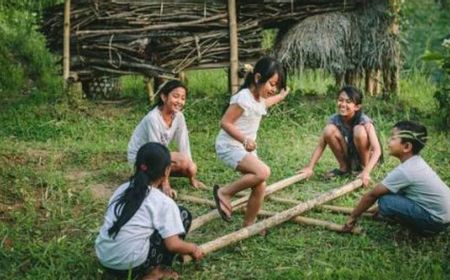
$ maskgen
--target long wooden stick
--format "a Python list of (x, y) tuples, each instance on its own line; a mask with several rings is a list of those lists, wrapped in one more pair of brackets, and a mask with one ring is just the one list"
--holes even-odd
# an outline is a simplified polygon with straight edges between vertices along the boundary
[[(307, 177), (303, 174), (297, 174), (295, 175), (277, 182), (267, 187), (265, 193), (265, 197), (288, 186), (295, 183), (301, 181)], [(210, 221), (220, 217), (219, 213), (218, 213), (217, 209), (212, 211), (193, 220), (190, 230), (191, 232), (205, 224)], [(232, 202), (231, 205), (234, 210), (244, 207), (250, 196), (246, 196)]]
[(63, 72), (64, 88), (67, 89), (67, 85), (69, 76), (70, 66), (70, 25), (71, 1), (69, 0), (65, 0), (64, 11), (64, 22), (63, 43)]
[[(353, 212), (353, 208), (349, 207), (330, 205), (321, 205), (316, 208), (317, 209), (323, 209), (328, 210), (335, 213), (346, 214), (350, 214)], [(287, 204), (292, 204), (296, 205), (302, 202), (295, 200), (287, 198), (285, 198), (270, 196), (269, 199), (273, 201), (279, 202)], [(373, 216), (373, 215), (376, 211), (376, 207), (373, 207), (369, 209), (362, 215), (367, 216)]]
[[(319, 226), (327, 228), (327, 229), (339, 232), (343, 232), (343, 225), (341, 225), (327, 221), (301, 216), (297, 216), (289, 220), (291, 221), (300, 224)], [(275, 216), (277, 213), (272, 212), (264, 210), (260, 210), (258, 214), (258, 215), (272, 217), (270, 216)], [(361, 228), (359, 227), (354, 227), (351, 233), (356, 234), (360, 234), (361, 232)]]
[[(319, 226), (327, 228), (327, 229), (339, 232), (343, 232), (342, 231), (343, 226), (338, 224), (327, 221), (311, 218), (300, 216), (298, 216), (291, 219), (290, 221), (300, 224)], [(202, 205), (206, 205), (215, 208), (215, 202), (207, 199), (206, 199), (188, 195), (178, 195), (176, 200), (180, 200), (194, 203)], [(257, 216), (273, 216), (277, 213), (264, 210), (260, 210)], [(354, 227), (351, 233), (358, 234), (362, 233), (360, 227)], [(244, 213), (246, 211), (242, 209)]]
[(236, 0), (228, 0), (228, 11), (229, 29), (230, 51), (230, 88), (232, 95), (237, 91), (239, 87), (238, 70), (238, 39), (237, 30), (236, 7)]
[[(221, 237), (217, 239), (201, 245), (200, 248), (204, 254), (207, 254), (254, 235), (257, 234), (263, 230), (282, 223), (316, 206), (337, 198), (362, 186), (362, 181), (358, 179), (339, 188), (329, 191), (310, 200), (303, 202), (292, 208), (279, 213), (269, 218)], [(189, 256), (183, 256), (183, 260), (187, 262), (193, 259)]]

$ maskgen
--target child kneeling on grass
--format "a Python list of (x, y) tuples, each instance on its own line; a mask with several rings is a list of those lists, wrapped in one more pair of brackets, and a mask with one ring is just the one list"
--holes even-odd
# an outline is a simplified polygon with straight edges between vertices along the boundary
[(188, 231), (192, 220), (191, 214), (184, 207), (178, 207), (174, 201), (160, 190), (161, 183), (170, 175), (171, 158), (169, 150), (162, 144), (150, 142), (142, 146), (138, 151), (135, 163), (135, 172), (130, 181), (121, 185), (114, 193), (110, 199), (103, 224), (95, 242), (95, 248), (98, 259), (108, 274), (124, 278), (131, 274), (133, 279), (145, 276), (144, 279), (159, 279), (165, 277), (177, 277), (176, 273), (167, 268), (171, 266), (175, 253), (191, 255), (196, 260), (201, 259), (203, 255), (202, 251), (195, 244), (182, 241)]
[(359, 216), (378, 200), (379, 216), (391, 218), (419, 233), (437, 233), (444, 230), (450, 224), (450, 190), (447, 186), (422, 158), (419, 153), (426, 143), (427, 137), (427, 131), (424, 126), (410, 121), (401, 121), (394, 125), (388, 145), (390, 154), (402, 162), (385, 177), (383, 181), (375, 186), (373, 190), (365, 194), (346, 222), (344, 229), (349, 231), (354, 227)]

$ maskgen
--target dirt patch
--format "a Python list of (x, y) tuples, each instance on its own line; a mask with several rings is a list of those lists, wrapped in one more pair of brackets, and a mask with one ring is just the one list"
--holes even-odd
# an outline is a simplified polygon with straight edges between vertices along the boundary
[(89, 186), (89, 188), (91, 192), (94, 199), (102, 200), (106, 200), (109, 199), (118, 185), (119, 184), (112, 183), (108, 183), (110, 184), (94, 184)]
[(90, 172), (82, 170), (70, 170), (64, 174), (64, 178), (69, 181), (74, 182), (81, 182), (85, 180), (87, 178), (92, 175), (92, 172)]

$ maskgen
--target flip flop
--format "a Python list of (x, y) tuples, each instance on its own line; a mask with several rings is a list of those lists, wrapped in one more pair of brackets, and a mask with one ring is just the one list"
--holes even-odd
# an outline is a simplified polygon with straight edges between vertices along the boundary
[(334, 169), (329, 171), (324, 175), (325, 179), (331, 179), (337, 177), (341, 177), (349, 175), (349, 172), (347, 171), (343, 171), (337, 168)]
[(214, 185), (213, 190), (214, 202), (215, 200), (216, 207), (220, 215), (223, 220), (229, 223), (232, 221), (231, 217), (226, 214), (223, 210), (222, 205), (226, 208), (226, 204), (222, 201), (218, 195), (219, 186), (218, 185)]

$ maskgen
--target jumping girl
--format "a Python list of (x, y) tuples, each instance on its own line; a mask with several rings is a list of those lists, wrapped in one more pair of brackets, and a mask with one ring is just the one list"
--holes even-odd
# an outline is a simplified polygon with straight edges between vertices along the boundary
[[(185, 104), (188, 90), (179, 80), (171, 80), (164, 84), (157, 93), (157, 103), (153, 108), (141, 121), (135, 129), (128, 144), (128, 160), (130, 164), (134, 164), (138, 149), (144, 144), (148, 142), (157, 142), (167, 146), (174, 140), (179, 151), (171, 152), (172, 165), (171, 170), (171, 176), (184, 176), (188, 177), (191, 185), (195, 188), (204, 187), (204, 184), (195, 178), (197, 171), (197, 167), (192, 159), (187, 128), (184, 116), (182, 110)], [(163, 191), (169, 196), (173, 197), (177, 194), (171, 187), (168, 178), (163, 184)]]
[(381, 155), (381, 147), (372, 120), (362, 112), (362, 102), (363, 96), (357, 89), (351, 86), (345, 86), (339, 92), (337, 102), (338, 113), (331, 116), (323, 132), (307, 166), (299, 171), (304, 173), (309, 177), (313, 175), (313, 169), (320, 158), (327, 145), (329, 145), (340, 167), (330, 171), (325, 174), (325, 178), (330, 178), (349, 174), (352, 170), (361, 172), (359, 176), (362, 180), (364, 185), (367, 186), (370, 179), (370, 173), (380, 159)]
[[(170, 152), (164, 145), (157, 143), (147, 143), (139, 149), (135, 163), (135, 172), (128, 182), (121, 185), (114, 193), (110, 199), (103, 224), (95, 242), (95, 248), (98, 259), (105, 268), (108, 274), (127, 279), (134, 279), (145, 275), (145, 279), (160, 279), (164, 277), (177, 277), (176, 273), (166, 269), (171, 266), (175, 253), (191, 255), (196, 260), (202, 258), (203, 253), (195, 244), (186, 242), (183, 240), (190, 227), (192, 216), (185, 208), (178, 207), (172, 199), (162, 193), (158, 186), (169, 176), (171, 165)], [(131, 278), (126, 277), (131, 274)]]
[[(280, 102), (287, 96), (288, 92), (285, 88), (285, 76), (283, 68), (274, 58), (264, 57), (257, 62), (252, 73), (247, 74), (245, 81), (238, 92), (231, 97), (230, 104), (221, 120), (221, 129), (216, 140), (216, 152), (219, 159), (229, 166), (244, 174), (241, 178), (234, 182), (221, 188), (214, 186), (213, 193), (217, 209), (225, 221), (230, 221), (232, 212), (231, 199), (236, 193), (248, 188), (252, 188), (243, 225), (247, 226), (254, 223), (258, 212), (261, 207), (264, 196), (266, 181), (270, 174), (270, 168), (258, 158), (256, 151), (257, 145), (256, 141), (257, 133), (262, 116), (266, 114), (268, 108)], [(280, 89), (280, 93), (276, 94)]]

